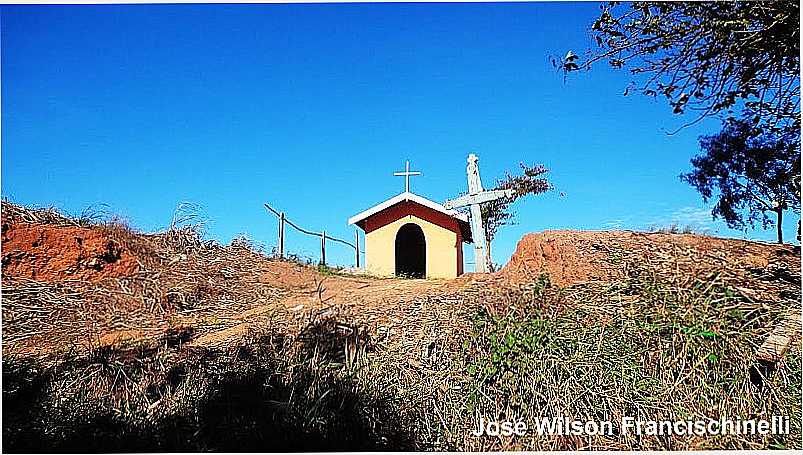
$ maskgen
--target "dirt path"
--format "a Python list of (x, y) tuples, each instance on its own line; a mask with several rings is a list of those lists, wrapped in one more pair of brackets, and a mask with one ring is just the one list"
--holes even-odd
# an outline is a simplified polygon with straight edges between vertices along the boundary
[[(470, 281), (465, 279), (455, 280), (432, 280), (382, 279), (336, 275), (313, 276), (307, 282), (299, 282), (287, 296), (274, 303), (260, 304), (230, 317), (232, 324), (220, 330), (211, 331), (193, 339), (188, 345), (197, 346), (224, 345), (241, 338), (250, 331), (269, 324), (300, 327), (312, 319), (336, 316), (341, 319), (374, 326), (396, 322), (401, 323), (402, 314), (414, 306), (415, 302), (445, 295), (453, 295), (460, 292)], [(192, 325), (192, 318), (186, 318), (182, 322)]]
[[(63, 289), (61, 283), (45, 283), (32, 281), (14, 282), (7, 291), (19, 294), (21, 308), (30, 310), (30, 298), (36, 299), (37, 305), (33, 310), (41, 311), (44, 320), (18, 331), (15, 338), (4, 340), (3, 353), (42, 358), (57, 358), (66, 353), (92, 352), (101, 349), (126, 349), (155, 348), (166, 343), (203, 347), (223, 347), (239, 341), (251, 334), (269, 327), (273, 333), (294, 336), (311, 323), (327, 318), (381, 332), (393, 331), (388, 327), (397, 326), (400, 333), (405, 332), (404, 325), (416, 324), (415, 320), (437, 320), (450, 314), (440, 307), (431, 308), (424, 303), (445, 297), (454, 299), (472, 280), (464, 276), (454, 280), (386, 279), (319, 272), (316, 268), (285, 261), (258, 261), (254, 268), (237, 272), (212, 284), (188, 280), (191, 295), (211, 288), (216, 292), (204, 294), (201, 301), (186, 308), (176, 308), (167, 312), (146, 310), (138, 295), (125, 292), (130, 285), (114, 279)], [(16, 303), (13, 299), (4, 303), (4, 317), (8, 320), (15, 315)], [(26, 312), (15, 319), (25, 318)], [(210, 271), (205, 276), (216, 276)]]

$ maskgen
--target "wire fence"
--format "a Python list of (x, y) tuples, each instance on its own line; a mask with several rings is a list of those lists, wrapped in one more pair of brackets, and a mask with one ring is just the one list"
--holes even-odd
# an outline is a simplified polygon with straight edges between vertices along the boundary
[(270, 206), (268, 203), (263, 203), (265, 208), (278, 217), (278, 237), (277, 248), (279, 257), (284, 258), (285, 254), (285, 224), (304, 234), (320, 238), (320, 264), (326, 265), (326, 244), (327, 240), (343, 244), (352, 248), (355, 252), (354, 261), (355, 259), (355, 267), (360, 268), (360, 262), (359, 231), (355, 231), (355, 243), (327, 235), (325, 229), (320, 232), (315, 232), (302, 228), (288, 219), (283, 211), (278, 211)]

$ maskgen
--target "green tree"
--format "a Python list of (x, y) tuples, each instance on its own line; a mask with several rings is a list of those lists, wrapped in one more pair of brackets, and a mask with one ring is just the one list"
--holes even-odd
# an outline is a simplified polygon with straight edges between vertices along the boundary
[(783, 242), (782, 224), (784, 211), (791, 209), (800, 215), (800, 151), (797, 140), (780, 135), (758, 131), (750, 122), (739, 120), (728, 121), (721, 133), (700, 137), (700, 148), (705, 153), (690, 160), (694, 168), (692, 172), (681, 175), (681, 179), (695, 187), (701, 194), (705, 202), (715, 198), (716, 202), (711, 215), (724, 219), (728, 226), (734, 228), (754, 227), (759, 221), (765, 229), (774, 223), (767, 213), (774, 213), (778, 244)]
[(541, 194), (554, 188), (544, 176), (549, 172), (544, 165), (536, 165), (530, 166), (520, 162), (520, 173), (514, 174), (507, 172), (503, 178), (497, 180), (493, 190), (499, 190), (514, 189), (513, 196), (494, 200), (481, 205), (481, 211), (487, 242), (486, 254), (489, 264), (492, 264), (491, 257), (491, 242), (501, 226), (514, 224), (515, 213), (511, 208), (512, 204), (524, 196)]
[(596, 47), (581, 57), (570, 51), (559, 65), (565, 74), (591, 68), (597, 62), (605, 61), (613, 68), (629, 69), (634, 79), (625, 91), (625, 95), (635, 90), (651, 97), (665, 97), (675, 114), (694, 113), (694, 118), (684, 124), (681, 128), (713, 116), (724, 118), (742, 117), (767, 132), (799, 134), (800, 126), (800, 2), (788, 0), (764, 1), (731, 1), (710, 2), (636, 2), (625, 4), (611, 2), (601, 5), (601, 13), (590, 28)]

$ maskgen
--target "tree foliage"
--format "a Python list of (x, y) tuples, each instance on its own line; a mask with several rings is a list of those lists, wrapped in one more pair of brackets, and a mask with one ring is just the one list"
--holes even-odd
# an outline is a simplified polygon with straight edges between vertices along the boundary
[[(800, 214), (800, 151), (796, 141), (784, 136), (759, 131), (749, 122), (741, 120), (726, 121), (724, 129), (716, 135), (700, 137), (700, 148), (705, 153), (692, 159), (694, 171), (681, 175), (681, 179), (695, 187), (701, 194), (705, 202), (717, 199), (711, 215), (724, 219), (728, 226), (734, 228), (754, 227), (758, 221), (765, 228), (773, 224), (777, 227), (779, 243), (783, 241), (781, 227), (783, 210), (791, 209)], [(776, 218), (774, 222), (767, 214), (774, 213)]]
[[(486, 236), (489, 244), (501, 226), (513, 224), (515, 214), (511, 209), (511, 205), (517, 200), (525, 196), (541, 194), (553, 188), (545, 177), (549, 170), (542, 165), (529, 166), (520, 162), (520, 174), (506, 173), (504, 178), (497, 180), (493, 190), (501, 190), (514, 189), (513, 196), (488, 202), (481, 205), (481, 215), (483, 219)], [(488, 254), (490, 259), (490, 248), (488, 248)]]
[(741, 117), (768, 132), (800, 134), (800, 93), (799, 2), (787, 0), (765, 1), (731, 1), (710, 2), (636, 2), (625, 5), (613, 1), (601, 6), (601, 13), (590, 28), (597, 47), (582, 58), (570, 51), (559, 65), (565, 74), (589, 68), (597, 62), (606, 61), (612, 68), (628, 68), (635, 79), (625, 91), (625, 95), (634, 89), (648, 96), (665, 98), (676, 115), (691, 111), (696, 115), (686, 126), (712, 116), (728, 118)]

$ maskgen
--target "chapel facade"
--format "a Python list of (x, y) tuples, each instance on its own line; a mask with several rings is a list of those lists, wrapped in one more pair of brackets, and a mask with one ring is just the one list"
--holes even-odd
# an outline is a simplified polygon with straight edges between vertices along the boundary
[(471, 231), (467, 215), (454, 210), (448, 210), (440, 204), (413, 193), (408, 190), (350, 218), (347, 223), (358, 226), (365, 232), (365, 269), (367, 273), (377, 276), (400, 276), (418, 278), (453, 278), (463, 274), (463, 244), (472, 242)]

